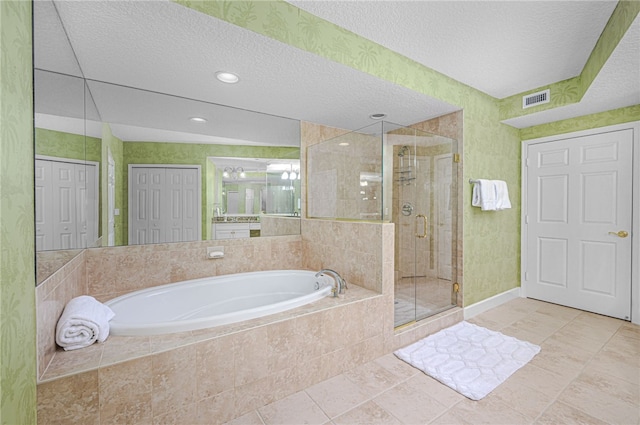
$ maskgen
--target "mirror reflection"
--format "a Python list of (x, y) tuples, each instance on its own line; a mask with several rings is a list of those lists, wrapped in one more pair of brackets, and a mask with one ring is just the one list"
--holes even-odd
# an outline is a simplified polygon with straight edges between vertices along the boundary
[[(84, 78), (59, 15), (60, 11), (52, 1), (34, 3), (35, 34), (34, 93), (36, 208), (36, 249), (38, 253), (38, 281), (41, 281), (84, 248), (166, 242), (196, 241), (216, 238), (215, 223), (253, 220), (251, 232), (234, 233), (234, 237), (253, 237), (264, 235), (299, 234), (300, 190), (299, 154), (300, 129), (299, 121), (222, 105)], [(287, 226), (275, 226), (267, 219), (265, 229), (260, 229), (261, 217), (267, 215), (289, 222)], [(285, 171), (295, 179), (281, 179)], [(217, 163), (224, 157), (226, 164)]]
[[(299, 158), (299, 121), (94, 81), (85, 81), (80, 78), (37, 70), (36, 99), (36, 153), (38, 238), (37, 250), (51, 250), (138, 244), (194, 241), (215, 238), (212, 228), (213, 220), (236, 221), (251, 214), (256, 222), (265, 214), (299, 216), (300, 207)], [(86, 108), (95, 101), (96, 107)], [(64, 97), (55, 92), (61, 89)]]

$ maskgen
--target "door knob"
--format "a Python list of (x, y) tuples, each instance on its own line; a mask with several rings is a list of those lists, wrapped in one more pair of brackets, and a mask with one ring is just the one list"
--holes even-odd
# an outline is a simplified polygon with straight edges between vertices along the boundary
[(619, 237), (621, 238), (625, 238), (628, 236), (628, 232), (626, 231), (620, 230), (622, 231), (614, 232), (609, 232), (610, 235), (614, 235)]

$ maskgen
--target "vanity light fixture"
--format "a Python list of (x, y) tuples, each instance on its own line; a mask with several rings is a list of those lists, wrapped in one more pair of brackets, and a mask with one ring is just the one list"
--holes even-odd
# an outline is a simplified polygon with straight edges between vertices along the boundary
[(243, 168), (241, 167), (228, 167), (228, 166), (224, 168), (223, 173), (223, 178), (231, 178), (235, 180), (238, 180), (238, 178), (242, 179), (246, 178), (246, 174)]
[(204, 123), (208, 121), (204, 118), (200, 117), (192, 117), (191, 116), (190, 121), (198, 123)]
[(289, 173), (286, 171), (284, 171), (281, 176), (281, 179), (284, 180), (288, 180), (289, 178)]
[(237, 83), (239, 81), (239, 77), (236, 74), (228, 72), (222, 71), (218, 71), (220, 72), (216, 72), (216, 78), (220, 81), (224, 83), (231, 84)]
[(376, 120), (380, 120), (386, 117), (386, 114), (382, 113), (374, 113), (369, 115), (370, 118)]

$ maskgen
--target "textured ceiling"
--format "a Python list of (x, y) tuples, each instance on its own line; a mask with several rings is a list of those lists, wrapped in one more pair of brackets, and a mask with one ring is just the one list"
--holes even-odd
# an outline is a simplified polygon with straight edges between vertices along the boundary
[(617, 3), (612, 1), (332, 1), (299, 0), (289, 2), (300, 8), (360, 35), (466, 84), (497, 98), (502, 98), (579, 75)]
[[(371, 124), (370, 113), (386, 112), (388, 121), (406, 125), (451, 112), (458, 108), (407, 89), (167, 1), (96, 1), (78, 2), (39, 0), (34, 7), (36, 68), (87, 77), (100, 119), (111, 123), (114, 134), (124, 140), (197, 141), (203, 143), (229, 143), (231, 138), (242, 144), (290, 145), (282, 118), (269, 119), (269, 115), (309, 121), (347, 129), (357, 129)], [(297, 6), (348, 29), (493, 96), (499, 98), (579, 75), (615, 5), (616, 1), (506, 1), (371, 1), (290, 1)], [(639, 103), (638, 19), (579, 104), (508, 120), (512, 126), (523, 127)], [(213, 74), (221, 69), (238, 73), (242, 81), (234, 85), (224, 85), (215, 80)], [(41, 106), (37, 95), (36, 109), (43, 122), (52, 122), (43, 115), (55, 115), (55, 96)], [(245, 119), (250, 110), (265, 114), (252, 125)], [(195, 125), (187, 119), (195, 115), (208, 117), (207, 125)], [(63, 99), (65, 94), (60, 85), (52, 89)], [(221, 105), (234, 107), (226, 116)], [(56, 80), (40, 76), (41, 84)]]
[(579, 103), (544, 111), (534, 114), (506, 120), (503, 122), (518, 128), (523, 128), (546, 123), (615, 109), (640, 104), (640, 15), (638, 15), (600, 72)]
[[(94, 90), (95, 84), (89, 84), (102, 120), (111, 123), (115, 135), (125, 140), (140, 140), (141, 128), (153, 128), (146, 138), (176, 139), (176, 132), (197, 133), (199, 142), (217, 142), (208, 136), (219, 137), (218, 143), (227, 143), (230, 135), (238, 138), (238, 143), (246, 144), (248, 140), (261, 144), (289, 145), (289, 141), (279, 136), (278, 128), (283, 121), (278, 118), (247, 121), (240, 117), (220, 119), (221, 105), (234, 107), (239, 115), (246, 110), (349, 129), (357, 129), (374, 123), (368, 116), (373, 113), (385, 113), (389, 121), (406, 125), (454, 111), (459, 108), (366, 74), (170, 2), (125, 2), (121, 1), (63, 2), (55, 4), (85, 78), (114, 84)], [(53, 49), (40, 49), (35, 63), (38, 69), (58, 71), (68, 69), (67, 56), (57, 55)], [(36, 10), (36, 40), (49, 40), (61, 34), (55, 25), (39, 25), (38, 14), (49, 9)], [(215, 80), (214, 73), (221, 70), (236, 72), (242, 78), (238, 84), (225, 85)], [(187, 118), (198, 115), (211, 120), (205, 125), (194, 125)], [(140, 97), (155, 98), (147, 109)], [(244, 122), (245, 131), (238, 134), (238, 122)], [(153, 92), (146, 94), (128, 87)], [(170, 95), (161, 99), (158, 93)], [(181, 141), (192, 140), (182, 136)]]

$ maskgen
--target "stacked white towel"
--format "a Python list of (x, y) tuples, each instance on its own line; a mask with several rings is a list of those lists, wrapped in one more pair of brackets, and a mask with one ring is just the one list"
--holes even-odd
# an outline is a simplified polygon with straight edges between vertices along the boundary
[(86, 347), (96, 342), (104, 342), (107, 338), (109, 334), (109, 322), (115, 315), (113, 311), (107, 306), (99, 302), (94, 298), (90, 296), (79, 296), (69, 301), (66, 306), (57, 324), (56, 331), (56, 340), (57, 344), (66, 350), (74, 350)]
[(508, 192), (508, 188), (506, 182), (499, 180), (478, 179), (474, 183), (472, 194), (472, 206), (480, 207), (484, 211), (497, 211), (511, 208)]

